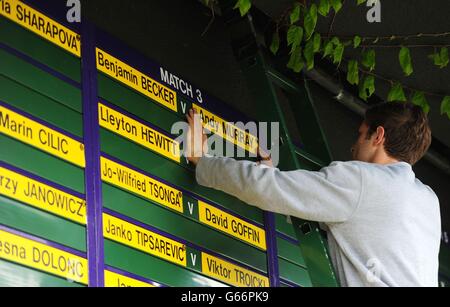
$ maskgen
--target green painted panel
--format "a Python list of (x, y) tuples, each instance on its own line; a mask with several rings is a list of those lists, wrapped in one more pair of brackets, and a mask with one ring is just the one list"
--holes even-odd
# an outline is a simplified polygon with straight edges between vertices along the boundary
[(172, 124), (180, 120), (180, 118), (176, 113), (158, 105), (150, 99), (118, 83), (101, 73), (98, 73), (98, 90), (99, 96), (129, 112), (138, 116), (143, 119), (170, 133)]
[(280, 287), (283, 288), (290, 288), (293, 287), (284, 283), (280, 282)]
[(277, 239), (277, 243), (278, 253), (279, 257), (292, 262), (295, 264), (300, 265), (304, 267), (306, 267), (300, 248), (296, 245), (288, 241), (278, 237)]
[(439, 257), (439, 272), (445, 276), (449, 279), (450, 279), (450, 249), (449, 247), (444, 245), (445, 244), (441, 244), (440, 252)]
[(316, 164), (307, 159), (304, 158), (298, 155), (297, 155), (299, 163), (300, 169), (304, 170), (313, 171), (318, 171), (319, 166)]
[(240, 262), (261, 270), (267, 272), (266, 264), (267, 260), (265, 252), (259, 250), (242, 242), (225, 235), (176, 213), (163, 208), (113, 187), (107, 184), (103, 184), (103, 201), (105, 207), (117, 212), (185, 240), (211, 250)]
[(295, 150), (297, 160), (301, 169), (312, 171), (318, 171), (323, 167), (324, 163), (317, 158), (301, 149), (297, 148)]
[(297, 237), (294, 230), (293, 225), (287, 222), (287, 216), (279, 214), (275, 214), (276, 218), (276, 230), (293, 239), (297, 240)]
[(80, 193), (84, 194), (85, 186), (84, 170), (71, 164), (58, 159), (30, 146), (0, 134), (0, 160), (19, 168), (76, 191)]
[(81, 113), (82, 109), (81, 91), (77, 88), (46, 72), (1, 49), (0, 50), (0, 74), (7, 76), (12, 79), (65, 105)]
[(444, 276), (439, 276), (439, 287), (445, 288), (449, 288), (450, 286), (450, 278), (442, 277)]
[(307, 270), (299, 266), (295, 265), (288, 261), (281, 259), (279, 259), (279, 267), (280, 277), (303, 287), (312, 287), (312, 284), (308, 273)]
[(192, 271), (180, 267), (176, 265), (132, 249), (126, 247), (108, 240), (105, 240), (105, 261), (107, 265), (147, 278), (171, 287), (220, 287), (225, 285), (210, 278), (208, 278)]
[(143, 148), (138, 145), (128, 141), (108, 131), (101, 129), (101, 147), (102, 151), (142, 170), (165, 180), (179, 187), (204, 197), (223, 206), (240, 215), (262, 224), (263, 218), (263, 212), (256, 208), (248, 205), (237, 199), (217, 190), (210, 189), (199, 186), (196, 182), (194, 173), (168, 160), (161, 156)]
[(0, 287), (84, 287), (76, 283), (71, 283), (64, 279), (60, 278), (28, 268), (15, 264), (0, 260)]
[(81, 76), (80, 59), (79, 59), (51, 43), (38, 37), (38, 36), (22, 27), (17, 25), (1, 16), (0, 18), (0, 32), (1, 42), (29, 56), (55, 70), (78, 82), (81, 82)]
[(83, 136), (82, 118), (81, 114), (53, 100), (10, 79), (4, 76), (0, 75), (0, 100), (13, 106), (38, 118), (56, 126), (70, 133), (79, 137)]
[(86, 253), (86, 230), (84, 226), (76, 224), (53, 215), (28, 206), (4, 197), (0, 196), (0, 224), (58, 243)]

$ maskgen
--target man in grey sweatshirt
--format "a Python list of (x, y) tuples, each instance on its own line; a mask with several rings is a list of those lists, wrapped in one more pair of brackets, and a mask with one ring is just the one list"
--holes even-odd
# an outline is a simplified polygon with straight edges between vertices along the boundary
[(441, 231), (439, 200), (431, 188), (421, 183), (415, 176), (412, 167), (427, 151), (431, 142), (431, 133), (426, 115), (420, 108), (408, 103), (390, 103), (378, 105), (369, 109), (359, 131), (359, 137), (352, 149), (354, 161), (346, 162), (334, 162), (317, 172), (301, 170), (283, 171), (256, 163), (225, 158), (205, 156), (203, 147), (194, 145), (205, 141), (202, 129), (193, 129), (197, 125), (201, 125), (199, 117), (192, 109), (188, 116), (190, 128), (187, 144), (188, 160), (196, 166), (196, 177), (199, 184), (226, 192), (260, 209), (322, 223), (327, 229), (330, 256), (341, 286), (438, 286), (438, 259)]

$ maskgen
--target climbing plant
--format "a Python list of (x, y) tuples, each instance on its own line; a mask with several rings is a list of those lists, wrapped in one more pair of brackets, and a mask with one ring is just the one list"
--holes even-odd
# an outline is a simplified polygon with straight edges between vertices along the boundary
[[(322, 0), (309, 3), (304, 0), (294, 2), (292, 6), (282, 14), (278, 20), (269, 49), (275, 55), (279, 52), (281, 41), (280, 33), (286, 33), (286, 40), (290, 58), (286, 66), (298, 74), (303, 70), (310, 70), (314, 68), (315, 57), (319, 54), (324, 58), (328, 58), (339, 68), (343, 65), (347, 65), (347, 81), (351, 84), (359, 87), (359, 95), (361, 99), (366, 100), (374, 94), (377, 80), (383, 80), (390, 83), (391, 87), (386, 99), (390, 102), (395, 101), (403, 102), (407, 100), (405, 89), (410, 93), (410, 98), (413, 103), (422, 107), (427, 114), (431, 110), (426, 96), (437, 96), (442, 97), (441, 114), (450, 117), (450, 95), (444, 95), (426, 92), (401, 85), (400, 81), (387, 79), (375, 73), (376, 63), (376, 49), (385, 47), (398, 48), (398, 62), (406, 78), (414, 73), (414, 67), (410, 49), (419, 47), (434, 47), (434, 52), (429, 57), (430, 62), (439, 69), (445, 69), (449, 64), (448, 46), (410, 45), (405, 44), (405, 41), (411, 38), (430, 37), (437, 37), (450, 35), (450, 33), (426, 34), (403, 36), (393, 35), (385, 37), (362, 37), (357, 35), (353, 37), (341, 37), (318, 33), (316, 27), (319, 16), (328, 17), (332, 16), (332, 21), (330, 29), (330, 34), (336, 16), (342, 8), (345, 0)], [(237, 0), (235, 7), (243, 17), (248, 13), (252, 6), (252, 0)], [(361, 49), (360, 59), (344, 59), (344, 52), (346, 48)], [(382, 41), (401, 41), (396, 45), (381, 45)], [(353, 0), (355, 5), (365, 4), (367, 0)], [(212, 0), (202, 0), (207, 3)]]

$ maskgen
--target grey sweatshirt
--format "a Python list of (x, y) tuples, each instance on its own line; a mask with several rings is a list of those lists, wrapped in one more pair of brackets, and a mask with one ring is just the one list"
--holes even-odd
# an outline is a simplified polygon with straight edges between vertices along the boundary
[(252, 162), (240, 162), (226, 158), (202, 157), (197, 165), (196, 178), (199, 184), (226, 192), (249, 204), (264, 210), (323, 223), (327, 229), (330, 255), (341, 286), (438, 286), (438, 257), (441, 234), (439, 200), (431, 188), (423, 184), (416, 178), (411, 166), (403, 162), (385, 165), (353, 161), (349, 162), (335, 162), (317, 172), (300, 170), (284, 172), (274, 168), (261, 167)]

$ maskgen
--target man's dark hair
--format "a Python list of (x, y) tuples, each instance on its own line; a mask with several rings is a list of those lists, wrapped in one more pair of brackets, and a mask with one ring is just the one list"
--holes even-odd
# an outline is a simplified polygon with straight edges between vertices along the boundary
[(422, 158), (430, 147), (432, 138), (427, 116), (422, 108), (411, 103), (391, 102), (393, 103), (384, 103), (373, 106), (368, 109), (365, 116), (365, 123), (369, 126), (367, 137), (370, 138), (380, 125), (385, 129), (385, 141), (384, 146), (387, 153), (392, 157), (399, 160), (413, 165)]

